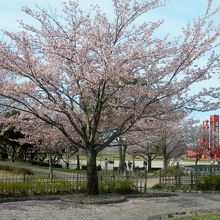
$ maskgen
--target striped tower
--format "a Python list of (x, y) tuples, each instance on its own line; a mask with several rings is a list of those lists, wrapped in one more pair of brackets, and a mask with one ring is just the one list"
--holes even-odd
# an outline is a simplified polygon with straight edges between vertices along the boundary
[(220, 157), (219, 142), (219, 115), (210, 115), (210, 145), (209, 147), (210, 157), (216, 160), (216, 159)]

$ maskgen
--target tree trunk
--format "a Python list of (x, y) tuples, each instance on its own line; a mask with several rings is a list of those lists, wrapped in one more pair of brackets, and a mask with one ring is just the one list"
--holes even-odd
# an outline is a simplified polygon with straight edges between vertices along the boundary
[(147, 157), (148, 155), (148, 171), (151, 171), (152, 169), (152, 154), (148, 154)]
[(163, 169), (167, 169), (169, 162), (169, 158), (166, 156), (164, 156), (163, 159)]
[(15, 156), (16, 152), (14, 147), (12, 145), (12, 151), (11, 158), (11, 162), (15, 162)]
[(77, 170), (80, 170), (80, 159), (78, 153), (76, 157), (77, 157)]
[(66, 166), (66, 169), (69, 169), (69, 162), (65, 162)]
[(68, 169), (69, 169), (70, 163), (70, 159), (69, 152), (67, 152), (66, 155), (66, 157), (64, 161), (65, 163), (65, 168)]
[(123, 172), (125, 169), (125, 159), (127, 146), (119, 146), (119, 161), (120, 159), (119, 164), (119, 170)]
[(132, 159), (132, 170), (134, 174), (135, 171), (135, 156), (133, 154)]
[(169, 163), (170, 155), (167, 151), (168, 150), (166, 145), (164, 145), (163, 148), (163, 169), (167, 169)]
[(99, 194), (98, 183), (97, 169), (96, 162), (96, 157), (97, 155), (93, 147), (90, 146), (87, 152), (87, 194), (90, 195), (95, 195)]
[(32, 162), (37, 154), (38, 151), (34, 151), (34, 153), (31, 149), (29, 161)]
[(53, 176), (53, 172), (52, 163), (52, 159), (51, 152), (48, 153), (49, 161), (48, 160), (49, 164), (49, 174), (50, 182), (52, 182)]

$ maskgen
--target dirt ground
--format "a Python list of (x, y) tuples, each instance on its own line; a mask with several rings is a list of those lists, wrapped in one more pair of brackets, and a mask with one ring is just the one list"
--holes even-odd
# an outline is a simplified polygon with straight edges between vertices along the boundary
[(74, 198), (66, 201), (62, 199), (52, 200), (35, 200), (23, 201), (0, 203), (0, 219), (3, 220), (117, 220), (146, 220), (167, 219), (173, 216), (195, 213), (207, 212), (211, 210), (216, 211), (220, 211), (220, 197), (218, 194), (206, 193), (180, 193), (167, 197), (159, 197), (149, 198), (145, 197), (127, 198), (128, 200), (122, 203), (104, 204), (81, 204), (74, 202)]

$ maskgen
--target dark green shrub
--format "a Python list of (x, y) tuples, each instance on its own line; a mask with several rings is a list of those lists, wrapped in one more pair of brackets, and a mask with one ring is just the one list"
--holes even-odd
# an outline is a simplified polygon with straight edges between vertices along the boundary
[(115, 193), (124, 194), (128, 194), (136, 190), (132, 182), (128, 180), (117, 180), (119, 181), (113, 180), (108, 180), (106, 181), (100, 181), (99, 183), (99, 187), (100, 193)]
[(132, 193), (134, 191), (134, 187), (132, 182), (128, 180), (125, 180), (121, 181), (117, 181), (116, 184), (116, 193), (127, 194)]
[(145, 178), (144, 177), (146, 176), (146, 172), (142, 170), (143, 171), (139, 170), (141, 171), (137, 171), (136, 174), (137, 176)]
[(214, 176), (205, 176), (197, 178), (196, 183), (196, 188), (203, 191), (220, 191), (220, 176), (216, 176), (218, 175)]
[(7, 160), (8, 158), (8, 154), (4, 152), (0, 152), (0, 160)]
[(114, 193), (115, 191), (116, 186), (114, 181), (100, 181), (99, 183), (99, 187), (100, 193)]
[(152, 189), (165, 189), (166, 187), (166, 185), (161, 183), (158, 183), (154, 185), (153, 184)]
[(87, 170), (87, 166), (86, 165), (82, 165), (81, 169), (83, 170)]
[(0, 182), (0, 197), (12, 197), (40, 195), (61, 194), (68, 194), (80, 192), (86, 192), (86, 187), (85, 183), (79, 183), (77, 187), (76, 182), (72, 183), (68, 182), (63, 182), (43, 183), (37, 183), (19, 182), (15, 183), (9, 182), (2, 183), (4, 182)]

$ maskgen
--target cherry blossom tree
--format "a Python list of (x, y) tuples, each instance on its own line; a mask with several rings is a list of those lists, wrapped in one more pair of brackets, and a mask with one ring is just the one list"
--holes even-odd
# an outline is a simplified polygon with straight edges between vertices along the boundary
[[(149, 121), (142, 120), (138, 122), (135, 126), (133, 126), (132, 130), (126, 134), (127, 144), (127, 153), (132, 157), (133, 169), (134, 171), (135, 169), (135, 159), (136, 157), (140, 157), (146, 161), (148, 162), (148, 170), (151, 170), (151, 163), (153, 159), (157, 156), (158, 151), (157, 146), (155, 146), (150, 142), (155, 139), (154, 134), (154, 127), (157, 121), (160, 121), (151, 119), (150, 122), (152, 123), (149, 123)], [(154, 122), (154, 123), (151, 122), (155, 121)]]
[(133, 169), (135, 169), (135, 159), (136, 157), (140, 157), (147, 161), (147, 165), (148, 171), (151, 171), (152, 167), (152, 162), (159, 154), (158, 147), (160, 146), (156, 145), (154, 145), (148, 138), (148, 142), (146, 139), (146, 141), (142, 139), (142, 140), (135, 145), (135, 147), (133, 146), (129, 146), (127, 151), (130, 156), (131, 154), (133, 161)]
[(208, 153), (210, 136), (209, 130), (203, 128), (203, 126), (194, 125), (196, 126), (192, 126), (190, 130), (190, 136), (189, 134), (190, 140), (190, 141), (188, 145), (187, 144), (187, 148), (188, 152), (190, 149), (192, 152), (192, 154), (195, 159), (195, 165), (197, 165), (199, 161), (202, 157)]
[(19, 139), (25, 136), (19, 131), (16, 131), (16, 130), (13, 124), (12, 125), (8, 125), (8, 123), (4, 123), (8, 120), (7, 119), (12, 117), (16, 115), (18, 112), (14, 111), (10, 112), (3, 112), (3, 113), (0, 117), (1, 124), (0, 127), (0, 151), (3, 156), (3, 158), (12, 160), (11, 161), (11, 162), (20, 161), (25, 161), (28, 159), (32, 158), (36, 155), (37, 151), (38, 150), (31, 145), (27, 143), (23, 144), (19, 144), (18, 139)]
[(12, 161), (10, 162), (20, 161), (24, 161), (26, 156), (27, 151), (29, 151), (30, 150), (32, 146), (27, 144), (19, 144), (17, 140), (23, 137), (22, 133), (20, 132), (15, 131), (14, 127), (9, 127), (11, 128), (5, 129), (3, 130), (0, 136), (0, 140), (1, 146), (0, 148), (2, 153), (6, 155)]
[[(67, 145), (64, 149), (63, 147), (63, 151), (62, 158), (61, 159), (65, 162), (67, 170), (68, 168), (69, 170), (70, 161), (73, 156), (77, 154), (75, 153), (78, 153), (78, 149), (75, 148), (70, 145), (67, 147)], [(79, 165), (77, 161), (77, 169), (79, 169)]]
[[(203, 97), (207, 98), (207, 94), (214, 95), (213, 89), (192, 94), (188, 92), (195, 83), (208, 79), (215, 73), (218, 63), (219, 54), (215, 53), (220, 28), (213, 25), (212, 18), (219, 9), (212, 9), (212, 0), (208, 1), (208, 6), (205, 13), (188, 24), (182, 30), (181, 37), (176, 39), (167, 36), (159, 38), (154, 32), (164, 23), (160, 21), (137, 23), (137, 19), (164, 4), (164, 0), (146, 0), (142, 1), (120, 0), (112, 0), (114, 17), (109, 18), (96, 5), (89, 10), (83, 11), (76, 2), (65, 3), (62, 16), (41, 9), (33, 10), (25, 6), (22, 10), (39, 24), (34, 26), (20, 22), (23, 29), (21, 32), (13, 33), (5, 31), (4, 35), (8, 40), (0, 42), (0, 94), (2, 106), (13, 108), (32, 115), (58, 130), (71, 142), (74, 147), (83, 149), (86, 153), (88, 166), (87, 173), (87, 194), (98, 194), (98, 181), (96, 167), (96, 157), (99, 152), (107, 147), (119, 137), (125, 134), (140, 120), (162, 115), (180, 108), (195, 109), (204, 109), (203, 102)], [(216, 108), (216, 101), (204, 106)], [(205, 56), (206, 58), (202, 65), (198, 66), (199, 61)]]
[(17, 114), (5, 121), (8, 125), (10, 127), (13, 125), (16, 132), (18, 132), (21, 134), (17, 140), (17, 144), (23, 145), (26, 144), (32, 145), (42, 153), (42, 152), (46, 154), (48, 160), (49, 170), (49, 174), (51, 181), (53, 178), (53, 166), (63, 158), (66, 163), (70, 162), (62, 157), (65, 155), (63, 154), (68, 152), (68, 160), (70, 156), (70, 150), (75, 152), (79, 150), (73, 148), (71, 142), (57, 129), (51, 125), (29, 114), (25, 113), (17, 113)]
[(177, 160), (177, 159), (184, 155), (187, 149), (187, 147), (193, 143), (195, 136), (195, 132), (197, 129), (196, 125), (197, 121), (190, 119), (184, 118), (180, 118), (180, 119), (172, 122), (166, 123), (162, 123), (160, 127), (154, 132), (158, 135), (154, 135), (157, 137), (153, 140), (154, 145), (157, 146), (159, 154), (163, 156), (163, 167), (165, 170), (168, 166), (172, 158), (173, 162), (173, 165)]
[(167, 169), (168, 166), (171, 159), (180, 157), (182, 155), (186, 148), (186, 144), (184, 138), (181, 133), (180, 133), (175, 129), (179, 129), (179, 128), (175, 126), (171, 131), (170, 128), (162, 130), (161, 130), (159, 142), (158, 140), (157, 144), (161, 151), (161, 155), (163, 156), (163, 168), (166, 169)]

